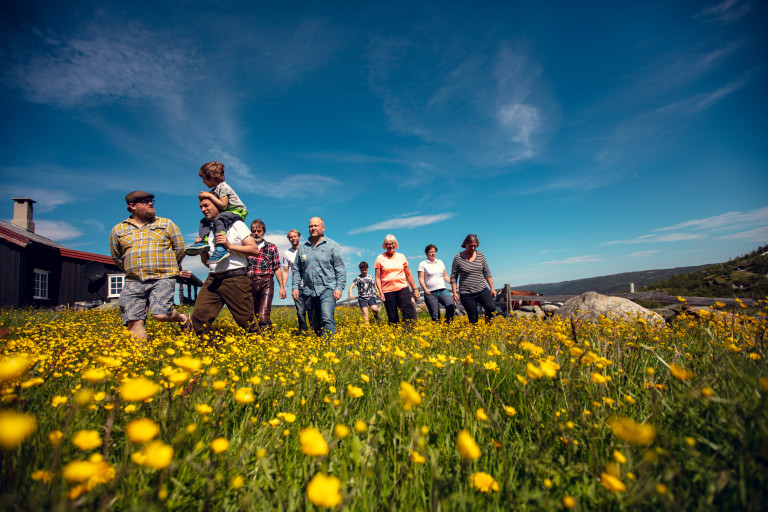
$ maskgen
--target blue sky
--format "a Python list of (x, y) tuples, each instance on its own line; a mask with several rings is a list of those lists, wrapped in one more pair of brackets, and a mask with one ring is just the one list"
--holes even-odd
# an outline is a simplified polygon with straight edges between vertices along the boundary
[[(4, 6), (1, 19), (2, 109), (0, 184), (6, 199), (0, 218), (12, 217), (11, 196), (35, 198), (37, 232), (75, 249), (108, 255), (109, 229), (127, 215), (123, 195), (136, 188), (156, 193), (158, 214), (173, 219), (191, 243), (200, 217), (196, 196), (204, 187), (196, 172), (205, 161), (222, 160), (228, 179), (249, 207), (249, 219), (264, 218), (270, 239), (287, 248), (286, 231), (297, 227), (305, 237), (310, 216), (324, 217), (327, 235), (343, 246), (352, 275), (361, 259), (373, 263), (386, 233), (394, 234), (415, 269), (426, 244), (435, 243), (448, 266), (466, 233), (477, 233), (497, 285), (552, 282), (627, 271), (700, 264), (728, 259), (768, 242), (768, 47), (766, 3), (746, 0), (704, 2), (354, 2), (87, 2), (30, 2)], [(190, 258), (184, 265), (204, 277), (202, 265)]]

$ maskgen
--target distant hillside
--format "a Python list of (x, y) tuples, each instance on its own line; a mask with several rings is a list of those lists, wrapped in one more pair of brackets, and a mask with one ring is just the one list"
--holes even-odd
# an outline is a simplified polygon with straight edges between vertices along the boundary
[(680, 295), (710, 297), (737, 297), (758, 299), (768, 295), (768, 246), (762, 246), (748, 254), (733, 259), (727, 262), (711, 265), (697, 271), (668, 277), (658, 282), (649, 284), (646, 290), (662, 290), (673, 295)]
[(531, 291), (541, 294), (579, 294), (589, 291), (595, 291), (601, 293), (628, 293), (630, 289), (630, 283), (635, 283), (635, 290), (638, 291), (642, 288), (672, 276), (693, 272), (704, 268), (709, 265), (701, 265), (697, 266), (682, 267), (631, 272), (553, 283), (538, 283), (513, 286), (513, 289)]

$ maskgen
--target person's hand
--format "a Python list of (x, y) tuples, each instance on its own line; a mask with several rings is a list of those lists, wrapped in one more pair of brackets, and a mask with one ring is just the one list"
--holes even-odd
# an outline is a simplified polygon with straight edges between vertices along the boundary
[(299, 300), (299, 291), (297, 290), (293, 290), (292, 293), (292, 298), (295, 300)]
[(497, 296), (497, 293), (495, 289), (491, 288), (491, 293), (494, 298)]
[(458, 293), (456, 292), (454, 292), (453, 295), (454, 304), (457, 305), (459, 305), (460, 302)]
[(385, 302), (386, 300), (385, 295), (382, 291), (381, 293), (380, 291), (379, 296), (382, 302)]
[(209, 194), (210, 196), (210, 192), (206, 191), (201, 191), (199, 194), (198, 199), (201, 200), (208, 197)]
[(281, 299), (285, 299), (286, 297), (286, 291), (285, 287), (281, 287), (279, 293), (280, 300)]
[(425, 296), (426, 295), (430, 295), (430, 291), (426, 289), (424, 289)]
[(343, 293), (339, 290), (334, 290), (334, 294), (333, 294), (335, 302), (336, 301), (337, 301), (341, 298), (342, 294)]
[(418, 289), (414, 289), (414, 294), (415, 298), (419, 299), (418, 298), (420, 297), (420, 293), (419, 293)]
[(217, 233), (216, 236), (215, 241), (217, 245), (221, 245), (223, 246), (228, 250), (229, 250), (230, 244), (228, 239), (225, 233)]
[(348, 297), (350, 301), (354, 300), (354, 298), (352, 294), (351, 295), (350, 293)]
[(191, 277), (192, 273), (189, 271), (181, 271), (180, 274), (180, 276), (184, 278), (188, 278)]

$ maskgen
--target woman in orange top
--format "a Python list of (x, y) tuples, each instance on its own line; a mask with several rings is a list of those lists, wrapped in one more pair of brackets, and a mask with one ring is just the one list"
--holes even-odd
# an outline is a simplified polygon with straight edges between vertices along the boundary
[(395, 251), (400, 246), (393, 235), (389, 234), (385, 237), (382, 247), (387, 251), (377, 257), (374, 264), (377, 290), (380, 298), (384, 303), (389, 323), (393, 324), (399, 322), (398, 307), (402, 312), (404, 321), (416, 321), (416, 311), (410, 296), (409, 284), (413, 291), (413, 296), (418, 300), (419, 294), (405, 256)]

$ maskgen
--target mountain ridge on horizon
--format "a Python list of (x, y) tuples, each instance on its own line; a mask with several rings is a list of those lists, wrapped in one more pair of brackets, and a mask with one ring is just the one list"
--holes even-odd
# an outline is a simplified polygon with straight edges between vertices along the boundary
[(600, 293), (630, 293), (630, 283), (634, 283), (636, 292), (641, 288), (660, 281), (671, 276), (694, 272), (713, 265), (713, 263), (701, 265), (627, 272), (552, 283), (533, 283), (513, 286), (512, 289), (531, 291), (542, 295), (553, 294), (579, 294), (589, 291), (594, 291)]

